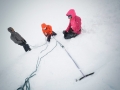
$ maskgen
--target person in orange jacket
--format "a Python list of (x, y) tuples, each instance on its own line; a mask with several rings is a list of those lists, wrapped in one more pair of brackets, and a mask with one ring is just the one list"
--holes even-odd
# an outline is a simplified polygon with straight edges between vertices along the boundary
[(47, 41), (50, 42), (51, 36), (56, 36), (57, 34), (52, 30), (52, 26), (51, 25), (47, 25), (44, 23), (41, 24), (41, 25), (43, 33), (47, 38)]

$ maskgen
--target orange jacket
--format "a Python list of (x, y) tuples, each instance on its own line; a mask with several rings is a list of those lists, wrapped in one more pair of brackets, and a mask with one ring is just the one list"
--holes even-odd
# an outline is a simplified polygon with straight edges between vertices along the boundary
[[(44, 22), (42, 25), (41, 23), (42, 30), (45, 36), (46, 35), (51, 35), (52, 33), (52, 26), (50, 25), (46, 25)], [(44, 29), (45, 28), (47, 29)]]

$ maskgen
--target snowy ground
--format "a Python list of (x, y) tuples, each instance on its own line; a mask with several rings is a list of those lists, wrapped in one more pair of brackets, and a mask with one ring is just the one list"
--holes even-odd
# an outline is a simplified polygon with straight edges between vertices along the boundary
[[(13, 43), (10, 39), (10, 34), (7, 30), (8, 27), (12, 27), (23, 36), (30, 45), (35, 46), (39, 46), (45, 44), (45, 38), (41, 30), (40, 24), (44, 22), (48, 24), (52, 25), (54, 31), (58, 34), (55, 38), (64, 45), (66, 49), (77, 63), (85, 75), (92, 72), (95, 72), (95, 74), (84, 79), (76, 83), (75, 80), (83, 76), (81, 74), (63, 48), (62, 49), (58, 43), (53, 51), (48, 54), (48, 55), (41, 59), (40, 65), (37, 72), (35, 76), (30, 79), (31, 90), (120, 90), (120, 35), (119, 37), (120, 29), (120, 1), (118, 0), (59, 0), (61, 1), (53, 0), (20, 0), (21, 1), (13, 0), (0, 0), (0, 13), (1, 11), (0, 18), (1, 23), (0, 32), (0, 39), (1, 45), (0, 50), (0, 90), (15, 90), (21, 86), (26, 78), (35, 70), (38, 58), (41, 57), (51, 50), (56, 44), (56, 41), (52, 38), (49, 44), (47, 49), (41, 53), (40, 52), (46, 48), (46, 45), (40, 47), (34, 48), (29, 52), (24, 52), (23, 48)], [(82, 34), (75, 38), (68, 40), (63, 39), (62, 31), (66, 28), (69, 22), (68, 18), (65, 15), (67, 11), (72, 8), (75, 9), (78, 16), (82, 17)]]

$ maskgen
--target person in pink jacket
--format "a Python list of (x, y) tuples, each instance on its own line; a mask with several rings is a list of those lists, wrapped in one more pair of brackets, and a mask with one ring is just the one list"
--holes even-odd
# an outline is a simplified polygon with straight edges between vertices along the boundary
[(64, 37), (65, 39), (69, 39), (75, 37), (81, 33), (81, 18), (80, 17), (76, 15), (76, 13), (74, 9), (70, 9), (67, 13), (66, 16), (68, 16), (69, 20), (70, 18), (69, 24), (66, 30), (63, 31)]

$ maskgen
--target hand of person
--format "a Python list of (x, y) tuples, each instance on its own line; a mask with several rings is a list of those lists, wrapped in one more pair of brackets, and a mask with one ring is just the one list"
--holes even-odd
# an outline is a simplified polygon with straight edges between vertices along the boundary
[(22, 42), (25, 43), (26, 43), (26, 40), (23, 39)]
[(47, 37), (47, 33), (45, 31), (44, 35)]
[(47, 37), (49, 35), (46, 34), (45, 36)]
[(75, 30), (75, 27), (73, 26), (71, 26), (72, 30)]
[(65, 31), (65, 33), (68, 33), (68, 31)]

